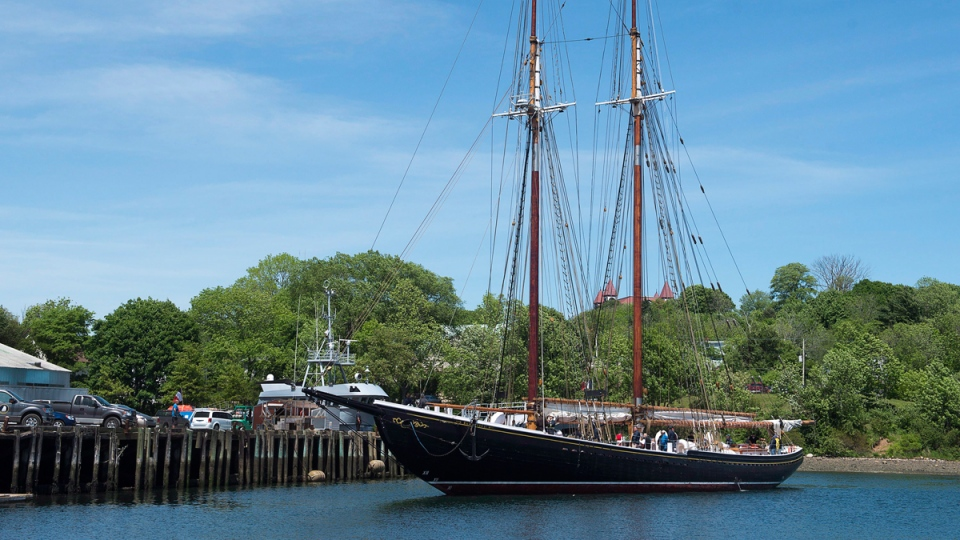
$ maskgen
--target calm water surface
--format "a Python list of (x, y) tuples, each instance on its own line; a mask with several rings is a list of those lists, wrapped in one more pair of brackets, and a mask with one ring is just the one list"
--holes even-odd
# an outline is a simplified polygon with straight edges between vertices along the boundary
[(850, 474), (798, 473), (774, 491), (714, 494), (450, 498), (417, 480), (177, 494), (162, 494), (151, 497), (112, 496), (43, 498), (31, 502), (0, 506), (0, 539), (54, 539), (77, 538), (115, 539), (294, 538), (414, 538), (418, 539), (505, 538), (871, 538), (933, 537), (954, 538), (960, 537), (960, 479), (952, 477)]

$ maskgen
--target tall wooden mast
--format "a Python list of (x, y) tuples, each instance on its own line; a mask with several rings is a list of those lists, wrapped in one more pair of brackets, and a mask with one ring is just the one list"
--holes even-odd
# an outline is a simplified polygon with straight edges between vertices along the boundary
[(632, 60), (633, 71), (632, 75), (631, 102), (633, 125), (633, 231), (632, 259), (633, 273), (632, 279), (633, 372), (633, 387), (634, 405), (641, 406), (643, 399), (642, 356), (642, 305), (643, 301), (642, 288), (642, 259), (641, 255), (642, 243), (642, 170), (641, 166), (643, 103), (641, 99), (642, 63), (641, 41), (637, 27), (637, 9), (636, 0), (632, 0), (632, 5), (630, 34), (631, 38)]
[(539, 74), (540, 60), (536, 21), (537, 9), (537, 0), (532, 0), (529, 73), (529, 93), (528, 110), (531, 141), (531, 180), (530, 255), (529, 324), (528, 375), (527, 401), (534, 401), (537, 395), (539, 338), (539, 249), (540, 179), (539, 175), (540, 143), (540, 85)]

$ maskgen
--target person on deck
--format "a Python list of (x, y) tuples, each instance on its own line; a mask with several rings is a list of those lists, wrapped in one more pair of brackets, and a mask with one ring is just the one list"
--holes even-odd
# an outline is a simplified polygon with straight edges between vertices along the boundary
[(731, 434), (728, 434), (724, 443), (730, 447), (733, 447), (735, 444)]
[(643, 448), (648, 450), (652, 449), (652, 439), (649, 433), (644, 433), (643, 436)]
[(771, 455), (775, 455), (779, 454), (780, 446), (780, 438), (778, 435), (774, 435), (769, 445), (769, 451)]
[(668, 441), (672, 446), (673, 450), (676, 451), (677, 447), (678, 437), (676, 432), (675, 432), (673, 427), (670, 427), (668, 431)]
[(642, 431), (639, 429), (634, 429), (631, 439), (631, 445), (634, 447), (639, 447), (642, 439)]
[(658, 443), (659, 443), (659, 447), (660, 451), (664, 451), (664, 453), (667, 449), (668, 437), (668, 433), (663, 431), (661, 435), (660, 435)]

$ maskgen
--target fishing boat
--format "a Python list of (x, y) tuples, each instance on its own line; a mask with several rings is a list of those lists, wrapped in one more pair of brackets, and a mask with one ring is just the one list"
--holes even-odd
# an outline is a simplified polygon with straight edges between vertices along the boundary
[[(644, 367), (644, 307), (651, 299), (643, 295), (643, 220), (645, 172), (653, 194), (655, 233), (665, 254), (657, 259), (671, 265), (660, 302), (671, 290), (686, 291), (691, 266), (680, 259), (688, 251), (697, 251), (697, 235), (686, 228), (690, 221), (674, 209), (683, 204), (683, 197), (670, 189), (677, 172), (668, 145), (661, 140), (669, 114), (658, 107), (673, 94), (659, 82), (658, 69), (650, 66), (638, 26), (636, 0), (624, 17), (611, 16), (625, 42), (628, 90), (596, 104), (597, 108), (613, 108), (626, 118), (621, 124), (629, 136), (620, 163), (609, 169), (618, 175), (610, 214), (630, 225), (620, 228), (611, 224), (603, 283), (610, 284), (598, 294), (597, 311), (607, 304), (632, 304), (632, 403), (606, 403), (592, 352), (586, 354), (586, 368), (594, 367), (594, 377), (578, 385), (583, 397), (572, 401), (547, 396), (543, 384), (545, 338), (541, 331), (541, 213), (548, 216), (549, 228), (559, 232), (560, 240), (552, 245), (573, 249), (579, 245), (570, 220), (556, 217), (564, 205), (559, 184), (548, 177), (557, 175), (551, 119), (575, 104), (556, 102), (545, 84), (544, 67), (556, 65), (543, 59), (543, 40), (538, 36), (538, 0), (531, 0), (523, 25), (529, 29), (528, 49), (519, 46), (517, 88), (508, 110), (493, 115), (521, 123), (523, 136), (515, 147), (523, 150), (514, 169), (521, 178), (515, 230), (519, 238), (523, 221), (530, 240), (510, 244), (516, 254), (527, 248), (521, 264), (529, 278), (526, 394), (520, 406), (482, 405), (417, 407), (381, 400), (353, 402), (320, 388), (304, 388), (303, 393), (316, 400), (354, 408), (372, 417), (387, 447), (408, 471), (448, 495), (623, 493), (775, 489), (803, 463), (802, 448), (786, 444), (732, 445), (721, 441), (721, 434), (735, 428), (765, 429), (777, 443), (784, 432), (800, 424), (799, 420), (757, 420), (753, 415), (719, 410), (655, 406), (645, 402)], [(690, 440), (669, 438), (665, 446), (631, 434), (675, 427), (691, 432)], [(622, 256), (632, 273), (630, 296), (617, 300), (613, 274)], [(565, 256), (555, 274), (569, 283), (582, 273), (572, 256)], [(704, 363), (709, 345), (691, 331), (689, 355)], [(626, 440), (610, 437), (611, 425), (627, 430)], [(695, 327), (691, 305), (677, 310)], [(560, 23), (560, 7), (549, 18), (551, 27)], [(629, 257), (618, 255), (620, 244), (629, 245)], [(553, 204), (554, 211), (541, 211), (542, 201)], [(596, 344), (587, 341), (580, 351), (591, 351)], [(702, 370), (697, 384), (707, 387)]]
[[(336, 292), (327, 287), (325, 291), (327, 298), (327, 327), (322, 341), (317, 336), (316, 347), (307, 350), (306, 367), (302, 381), (298, 384), (289, 379), (276, 379), (270, 374), (262, 383), (255, 414), (256, 423), (293, 424), (298, 425), (309, 424), (313, 429), (371, 431), (375, 426), (373, 416), (362, 413), (352, 406), (354, 402), (369, 402), (388, 398), (387, 393), (378, 385), (369, 380), (369, 373), (356, 373), (351, 381), (346, 370), (355, 365), (355, 354), (350, 351), (351, 340), (341, 340), (336, 338), (333, 331), (332, 299)], [(345, 400), (347, 404), (321, 401), (318, 405), (310, 401), (304, 390), (312, 388)]]

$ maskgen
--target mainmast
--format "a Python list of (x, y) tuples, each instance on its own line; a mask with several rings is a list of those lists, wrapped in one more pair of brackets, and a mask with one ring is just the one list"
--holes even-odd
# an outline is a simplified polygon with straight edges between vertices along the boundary
[(632, 0), (632, 4), (630, 36), (631, 40), (633, 73), (630, 99), (633, 123), (633, 243), (632, 317), (633, 337), (633, 394), (635, 407), (641, 405), (643, 400), (642, 353), (642, 304), (643, 300), (642, 291), (642, 174), (641, 161), (643, 104), (640, 98), (640, 87), (642, 83), (642, 59), (641, 42), (637, 26), (637, 9), (636, 0)]
[(633, 273), (632, 277), (633, 375), (633, 384), (634, 406), (642, 405), (643, 397), (642, 356), (642, 305), (643, 301), (642, 282), (642, 226), (643, 190), (642, 159), (644, 107), (647, 101), (661, 100), (674, 91), (669, 91), (652, 94), (644, 94), (642, 42), (637, 26), (637, 1), (632, 0), (630, 37), (631, 41), (631, 94), (629, 98), (601, 102), (596, 105), (621, 105), (630, 104), (633, 124), (633, 199), (632, 259)]

